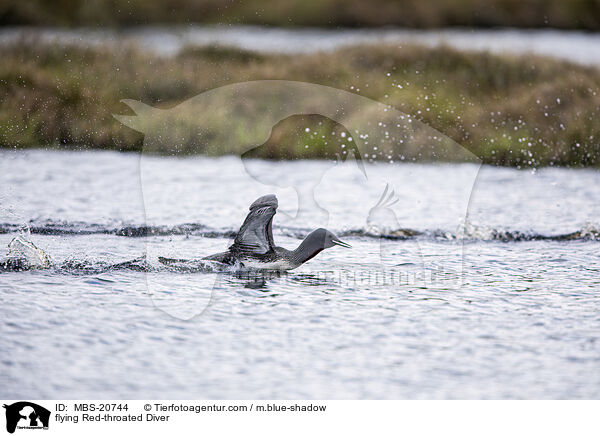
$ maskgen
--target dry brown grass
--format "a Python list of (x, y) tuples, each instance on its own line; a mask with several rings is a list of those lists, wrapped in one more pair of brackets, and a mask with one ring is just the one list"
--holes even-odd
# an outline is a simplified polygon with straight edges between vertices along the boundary
[(0, 24), (85, 25), (128, 25), (158, 23), (223, 22), (264, 24), (282, 26), (298, 25), (309, 26), (368, 26), (395, 25), (411, 27), (485, 26), (547, 27), (596, 30), (600, 29), (600, 0), (427, 0), (289, 0), (168, 0), (158, 1), (136, 0), (27, 0), (4, 0), (0, 5)]
[[(471, 150), (486, 162), (504, 165), (573, 165), (596, 166), (600, 165), (600, 71), (553, 60), (530, 57), (524, 58), (460, 52), (448, 48), (398, 47), (358, 47), (335, 52), (300, 56), (271, 56), (220, 48), (185, 50), (176, 58), (161, 58), (125, 48), (119, 51), (50, 47), (38, 45), (20, 44), (3, 51), (3, 61), (0, 65), (0, 145), (4, 147), (32, 147), (56, 145), (124, 150), (141, 150), (142, 135), (122, 125), (112, 117), (112, 113), (127, 113), (128, 109), (119, 101), (127, 97), (155, 106), (170, 107), (203, 91), (227, 84), (249, 80), (268, 79), (298, 80), (327, 85), (346, 90), (360, 89), (360, 94), (388, 104), (423, 121)], [(319, 135), (336, 127), (327, 121), (306, 117), (280, 125), (263, 155), (271, 158), (317, 157), (326, 154), (328, 147)], [(299, 127), (309, 123), (318, 135), (307, 137)], [(311, 144), (311, 154), (302, 153), (302, 144)], [(275, 139), (292, 138), (284, 145)]]

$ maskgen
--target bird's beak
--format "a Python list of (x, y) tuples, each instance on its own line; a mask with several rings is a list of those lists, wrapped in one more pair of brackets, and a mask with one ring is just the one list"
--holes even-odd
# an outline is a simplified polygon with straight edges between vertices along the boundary
[(332, 242), (333, 244), (346, 248), (352, 248), (350, 244), (344, 242), (338, 239), (333, 239)]

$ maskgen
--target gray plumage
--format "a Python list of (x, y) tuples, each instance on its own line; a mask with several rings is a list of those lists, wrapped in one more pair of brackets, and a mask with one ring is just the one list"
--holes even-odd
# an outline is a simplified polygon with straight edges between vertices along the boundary
[(321, 228), (311, 232), (295, 250), (288, 250), (284, 248), (275, 246), (272, 231), (272, 221), (279, 203), (275, 195), (270, 194), (261, 197), (251, 204), (250, 210), (233, 243), (226, 252), (214, 254), (203, 259), (229, 264), (239, 263), (246, 267), (264, 269), (291, 270), (311, 259), (323, 250), (338, 245), (350, 249), (350, 245), (340, 240), (331, 231)]

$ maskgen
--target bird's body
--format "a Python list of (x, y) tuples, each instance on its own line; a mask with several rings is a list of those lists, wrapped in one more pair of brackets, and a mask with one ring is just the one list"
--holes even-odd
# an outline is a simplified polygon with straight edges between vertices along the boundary
[[(233, 256), (230, 250), (205, 257), (201, 260), (206, 260), (213, 261), (229, 265), (234, 265), (235, 263), (239, 263), (245, 267), (255, 269), (282, 270), (289, 270), (299, 266), (287, 259), (288, 258), (273, 256), (259, 256), (238, 254)], [(280, 247), (277, 247), (278, 249), (285, 250)]]
[(337, 245), (349, 248), (350, 246), (337, 238), (332, 232), (321, 228), (314, 231), (307, 236), (297, 249), (291, 251), (274, 245), (272, 231), (272, 220), (278, 206), (277, 198), (273, 195), (266, 195), (256, 200), (250, 207), (250, 212), (247, 216), (234, 241), (227, 251), (209, 256), (202, 259), (230, 265), (238, 263), (247, 268), (275, 270), (290, 270), (296, 268), (311, 259), (323, 250)]

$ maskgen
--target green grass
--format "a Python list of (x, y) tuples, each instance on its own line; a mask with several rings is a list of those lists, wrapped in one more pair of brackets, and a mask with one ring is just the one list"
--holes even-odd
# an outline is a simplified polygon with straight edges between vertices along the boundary
[[(112, 117), (114, 113), (128, 114), (132, 112), (119, 100), (129, 98), (162, 108), (169, 108), (208, 89), (237, 82), (262, 79), (281, 79), (311, 82), (355, 92), (390, 105), (421, 120), (472, 151), (487, 163), (514, 166), (562, 165), (600, 167), (600, 70), (543, 58), (503, 56), (455, 51), (449, 48), (398, 47), (386, 46), (349, 48), (334, 52), (299, 56), (265, 55), (225, 48), (187, 49), (175, 58), (158, 57), (129, 48), (119, 50), (48, 47), (40, 44), (18, 44), (3, 50), (3, 61), (0, 66), (0, 146), (14, 148), (54, 146), (140, 151), (143, 144), (143, 135), (126, 127)], [(339, 151), (340, 135), (331, 135), (344, 129), (328, 119), (316, 116), (300, 116), (280, 122), (265, 146), (254, 152), (256, 156), (280, 159), (329, 157)], [(237, 141), (254, 133), (224, 126)], [(219, 153), (218, 146), (210, 152)]]
[(369, 0), (225, 0), (168, 0), (158, 1), (136, 0), (5, 0), (0, 3), (0, 24), (77, 25), (124, 25), (197, 22), (204, 23), (245, 23), (284, 26), (369, 26), (396, 25), (410, 27), (481, 26), (547, 27), (596, 30), (600, 29), (600, 0)]

